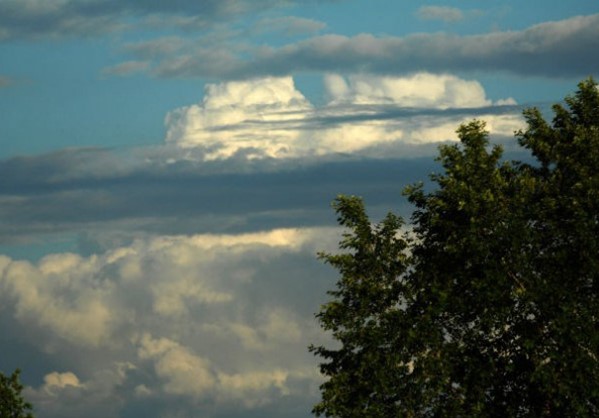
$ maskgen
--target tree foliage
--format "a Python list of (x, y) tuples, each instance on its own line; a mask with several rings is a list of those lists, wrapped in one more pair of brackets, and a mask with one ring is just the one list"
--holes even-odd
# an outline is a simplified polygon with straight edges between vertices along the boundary
[(16, 369), (9, 377), (0, 372), (0, 418), (34, 418), (31, 412), (32, 408), (32, 405), (24, 400), (21, 394), (23, 387), (19, 380), (20, 370)]
[(599, 302), (599, 91), (593, 78), (581, 82), (575, 95), (567, 97), (564, 105), (555, 105), (553, 122), (547, 122), (537, 108), (524, 111), (527, 128), (515, 134), (520, 145), (533, 155), (535, 163), (502, 161), (502, 147), (490, 146), (484, 122), (475, 120), (458, 128), (459, 144), (442, 146), (438, 159), (444, 172), (430, 176), (437, 187), (427, 192), (422, 185), (409, 186), (404, 193), (415, 207), (409, 235), (400, 217), (391, 214), (373, 227), (360, 198), (340, 196), (334, 203), (340, 224), (346, 228), (339, 254), (320, 254), (323, 259), (338, 270), (341, 276), (329, 302), (317, 314), (322, 326), (339, 344), (334, 348), (310, 347), (323, 361), (321, 371), (327, 379), (321, 386), (322, 400), (314, 407), (315, 414), (333, 417), (524, 417), (599, 416)]

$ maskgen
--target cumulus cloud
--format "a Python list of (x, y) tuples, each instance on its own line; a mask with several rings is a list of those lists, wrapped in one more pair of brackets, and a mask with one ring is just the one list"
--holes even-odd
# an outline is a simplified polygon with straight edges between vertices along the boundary
[(33, 403), (36, 416), (49, 417), (77, 418), (83, 416), (95, 418), (107, 418), (119, 416), (119, 411), (125, 403), (121, 385), (126, 382), (127, 373), (133, 368), (133, 364), (123, 363), (114, 363), (102, 369), (94, 370), (89, 380), (83, 381), (72, 371), (60, 372), (54, 371), (46, 374), (43, 379), (43, 383), (38, 387), (27, 387), (24, 391), (24, 395), (28, 401)]
[(189, 349), (172, 340), (163, 338), (153, 339), (151, 335), (145, 334), (140, 338), (138, 355), (141, 360), (149, 360), (153, 362), (154, 371), (164, 383), (160, 389), (169, 395), (178, 395), (190, 397), (197, 402), (205, 401), (211, 397), (217, 403), (229, 404), (233, 402), (238, 403), (245, 408), (253, 408), (273, 402), (277, 397), (289, 395), (289, 389), (285, 384), (291, 372), (287, 369), (278, 367), (272, 370), (259, 370), (230, 373), (220, 370), (208, 360), (194, 353)]
[[(324, 224), (334, 222), (327, 205), (339, 193), (359, 194), (379, 210), (401, 207), (408, 212), (409, 206), (398, 197), (404, 185), (427, 178), (427, 174), (434, 169), (432, 159), (440, 143), (457, 140), (455, 132), (459, 124), (475, 118), (486, 120), (494, 141), (514, 145), (513, 132), (522, 126), (519, 107), (509, 97), (497, 103), (488, 98), (480, 83), (454, 76), (419, 73), (406, 77), (384, 77), (366, 74), (346, 76), (332, 73), (323, 78), (327, 102), (316, 107), (299, 91), (291, 77), (257, 79), (208, 85), (201, 103), (176, 109), (167, 116), (166, 145), (127, 150), (111, 150), (96, 148), (68, 149), (47, 154), (18, 157), (0, 161), (0, 244), (34, 244), (43, 247), (47, 241), (68, 243), (71, 250), (89, 254), (131, 242), (134, 238), (157, 234), (246, 232), (274, 228)], [(181, 284), (182, 288), (154, 289), (163, 299), (155, 306), (174, 317), (184, 310), (180, 293), (187, 291), (189, 298), (228, 300), (228, 292)], [(64, 318), (75, 322), (78, 315), (89, 321), (103, 321), (105, 333), (114, 325), (96, 306), (82, 306)], [(104, 334), (87, 335), (88, 345), (99, 345)], [(24, 303), (35, 296), (23, 287), (20, 291)], [(20, 266), (12, 274), (27, 277), (27, 266)], [(65, 324), (37, 324), (52, 329), (71, 326)], [(33, 281), (42, 277), (35, 272)]]
[(185, 147), (197, 145), (201, 145), (208, 149), (207, 159), (230, 157), (243, 148), (249, 150), (255, 149), (270, 157), (275, 157), (289, 153), (289, 144), (296, 142), (299, 133), (279, 124), (284, 123), (297, 123), (297, 119), (301, 119), (313, 108), (306, 99), (295, 87), (291, 76), (282, 78), (270, 78), (241, 82), (232, 82), (208, 85), (203, 102), (199, 105), (195, 105), (173, 111), (167, 117), (166, 122), (168, 129), (166, 141)]
[(148, 334), (144, 334), (140, 340), (139, 358), (143, 360), (150, 359), (155, 361), (154, 365), (157, 375), (166, 381), (163, 389), (166, 393), (174, 395), (187, 395), (196, 398), (203, 398), (207, 397), (215, 384), (215, 378), (207, 360), (193, 354), (190, 350), (167, 338), (154, 339)]
[[(25, 262), (9, 262), (6, 258), (2, 260), (3, 274), (0, 286), (7, 299), (13, 301), (15, 317), (19, 320), (33, 324), (41, 330), (57, 335), (70, 342), (94, 346), (109, 342), (111, 316), (110, 307), (106, 300), (106, 290), (99, 286), (92, 286), (93, 278), (90, 274), (94, 267), (94, 259), (84, 259), (73, 254), (60, 256), (49, 256), (43, 259), (37, 267)], [(74, 294), (78, 295), (76, 299), (72, 298)]]
[(307, 344), (322, 337), (313, 319), (313, 314), (331, 281), (330, 272), (313, 257), (317, 249), (332, 249), (339, 235), (336, 228), (307, 228), (303, 229), (281, 229), (249, 234), (227, 235), (163, 236), (138, 240), (132, 244), (87, 257), (64, 253), (48, 256), (36, 263), (14, 260), (4, 256), (0, 258), (0, 301), (7, 328), (0, 330), (7, 337), (23, 328), (29, 331), (20, 337), (50, 364), (63, 364), (64, 370), (47, 370), (42, 382), (34, 385), (25, 392), (46, 417), (74, 417), (87, 407), (103, 404), (104, 416), (119, 416), (119, 409), (129, 402), (159, 402), (175, 399), (206, 414), (224, 406), (241, 414), (244, 410), (284, 403), (286, 398), (303, 399), (307, 409), (314, 393), (306, 390), (319, 382), (313, 358), (306, 351)]
[(439, 75), (427, 73), (417, 73), (411, 76), (401, 77), (363, 75), (355, 75), (345, 78), (336, 74), (331, 74), (325, 77), (325, 88), (331, 100), (331, 104), (347, 103), (356, 104), (391, 104), (403, 107), (416, 108), (435, 108), (439, 109), (456, 108), (471, 108), (489, 106), (493, 103), (486, 98), (485, 90), (477, 81), (461, 79), (455, 76), (445, 74)]
[[(289, 158), (354, 153), (370, 156), (388, 156), (394, 144), (410, 144), (437, 143), (456, 139), (455, 128), (473, 116), (473, 109), (490, 109), (477, 116), (488, 120), (491, 133), (510, 137), (521, 125), (521, 118), (515, 114), (494, 115), (491, 109), (493, 103), (487, 98), (481, 85), (475, 81), (464, 80), (454, 76), (419, 73), (408, 77), (383, 77), (371, 75), (356, 75), (345, 78), (336, 74), (326, 76), (324, 82), (330, 103), (317, 109), (296, 89), (291, 77), (267, 78), (208, 85), (202, 103), (174, 110), (166, 118), (167, 142), (186, 148), (196, 147), (205, 150), (205, 160), (224, 159), (239, 155), (249, 158)], [(396, 118), (380, 117), (393, 109), (464, 110), (461, 114), (436, 114), (435, 118), (411, 113)], [(503, 99), (502, 104), (514, 103), (513, 99)], [(404, 151), (397, 148), (395, 155)]]

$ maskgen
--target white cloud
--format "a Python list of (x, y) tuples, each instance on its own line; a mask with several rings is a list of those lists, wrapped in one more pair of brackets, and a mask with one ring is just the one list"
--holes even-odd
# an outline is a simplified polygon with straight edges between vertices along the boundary
[(213, 388), (216, 381), (208, 361), (194, 354), (176, 342), (166, 338), (154, 339), (148, 334), (144, 334), (140, 341), (139, 356), (142, 360), (149, 359), (154, 360), (155, 371), (159, 377), (165, 380), (164, 391), (169, 394), (178, 395), (187, 395), (197, 398), (206, 397)]
[[(51, 363), (64, 365), (68, 371), (47, 370), (43, 381), (25, 393), (49, 417), (77, 417), (91, 405), (110, 405), (98, 411), (111, 411), (104, 416), (117, 416), (123, 403), (173, 400), (207, 413), (213, 406), (242, 410), (284, 401), (289, 396), (305, 399), (313, 395), (305, 390), (318, 380), (315, 361), (305, 348), (322, 337), (312, 317), (331, 282), (329, 276), (310, 273), (323, 266), (315, 258), (316, 250), (332, 248), (339, 236), (336, 228), (275, 229), (277, 230), (235, 235), (160, 236), (139, 239), (131, 244), (87, 257), (66, 253), (50, 255), (35, 263), (0, 257), (0, 301), (8, 328), (0, 330), (5, 336), (18, 331), (19, 338)], [(302, 386), (292, 382), (308, 382)]]
[(83, 258), (73, 254), (61, 254), (44, 257), (36, 267), (30, 263), (22, 261), (9, 262), (4, 269), (0, 282), (0, 287), (6, 301), (14, 302), (15, 315), (19, 320), (33, 324), (71, 342), (85, 345), (96, 346), (106, 343), (110, 334), (113, 317), (108, 300), (111, 293), (110, 285), (96, 281), (93, 275), (98, 266), (97, 257)]
[[(510, 136), (523, 124), (518, 114), (495, 115), (483, 88), (477, 81), (461, 79), (455, 76), (418, 73), (407, 77), (356, 75), (345, 77), (331, 73), (324, 78), (324, 85), (329, 101), (325, 107), (316, 108), (297, 90), (291, 77), (269, 78), (207, 85), (203, 103), (174, 110), (166, 117), (167, 133), (166, 141), (184, 148), (202, 148), (206, 160), (225, 159), (240, 154), (248, 158), (287, 158), (348, 153), (372, 156), (401, 156), (405, 149), (392, 151), (393, 144), (411, 144), (434, 143), (458, 139), (454, 132), (460, 124), (476, 117), (487, 120), (492, 134)], [(457, 109), (462, 113), (436, 113), (434, 118), (423, 116), (422, 111), (431, 110), (439, 111)], [(380, 117), (391, 111), (409, 113), (409, 117)], [(509, 98), (496, 102), (502, 105), (515, 103)], [(490, 108), (486, 114), (469, 109)]]
[(82, 416), (94, 418), (115, 418), (119, 416), (119, 410), (123, 405), (125, 401), (122, 391), (128, 372), (134, 367), (130, 364), (124, 363), (116, 363), (101, 369), (93, 371), (91, 378), (83, 383), (74, 372), (52, 372), (44, 375), (44, 383), (37, 388), (27, 387), (23, 393), (26, 399), (34, 405), (35, 416), (43, 417), (78, 418)]
[[(213, 84), (207, 85), (204, 101), (200, 104), (178, 109), (168, 114), (166, 121), (168, 129), (166, 141), (185, 147), (201, 145), (208, 149), (207, 159), (228, 158), (241, 149), (259, 149), (265, 156), (274, 157), (289, 154), (289, 145), (298, 140), (299, 132), (290, 129), (286, 126), (278, 127), (279, 123), (292, 121), (303, 118), (312, 108), (309, 102), (295, 87), (291, 76), (281, 78), (268, 78), (250, 81)], [(270, 125), (261, 128), (266, 122)]]
[(272, 398), (288, 395), (290, 391), (286, 384), (290, 374), (287, 370), (280, 369), (276, 369), (271, 371), (256, 371), (244, 373), (231, 374), (221, 373), (218, 375), (219, 383), (219, 396), (222, 401), (227, 402), (240, 402), (245, 408), (254, 408), (272, 402)]
[(345, 103), (358, 104), (391, 104), (403, 107), (446, 109), (449, 108), (464, 108), (488, 106), (492, 104), (486, 97), (483, 87), (476, 81), (461, 79), (455, 76), (446, 74), (438, 75), (427, 73), (418, 73), (411, 76), (399, 77), (364, 75), (356, 75), (345, 78), (339, 75), (332, 74), (325, 77), (325, 88), (331, 100), (331, 104)]
[[(253, 370), (228, 373), (225, 367), (218, 371), (209, 361), (176, 342), (165, 338), (155, 339), (150, 334), (144, 334), (140, 339), (138, 355), (140, 359), (153, 361), (153, 366), (159, 378), (163, 380), (162, 389), (166, 394), (188, 396), (197, 401), (205, 400), (211, 398), (221, 403), (228, 404), (232, 402), (238, 402), (246, 408), (251, 408), (271, 402), (272, 390), (281, 395), (289, 395), (289, 390), (285, 384), (290, 374), (289, 370), (278, 368), (271, 370)], [(144, 386), (140, 391), (146, 396), (152, 392)]]
[(61, 373), (57, 372), (53, 372), (44, 376), (44, 385), (43, 387), (46, 392), (52, 394), (56, 389), (60, 390), (65, 388), (69, 386), (76, 387), (80, 387), (81, 385), (78, 378), (74, 373), (70, 372)]

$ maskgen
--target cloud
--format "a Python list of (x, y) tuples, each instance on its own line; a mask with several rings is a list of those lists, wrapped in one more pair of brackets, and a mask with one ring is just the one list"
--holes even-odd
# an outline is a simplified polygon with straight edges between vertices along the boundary
[[(110, 333), (111, 319), (110, 309), (104, 301), (105, 289), (89, 287), (91, 277), (86, 275), (93, 269), (93, 260), (83, 260), (78, 256), (72, 254), (59, 257), (47, 256), (37, 268), (26, 262), (11, 262), (6, 265), (1, 284), (3, 291), (14, 303), (14, 314), (20, 321), (29, 322), (46, 331), (60, 336), (66, 340), (92, 346), (99, 345), (106, 341)], [(76, 302), (70, 299), (74, 293), (79, 294)], [(56, 278), (51, 282), (48, 278)]]
[(64, 372), (54, 371), (46, 374), (43, 379), (44, 383), (37, 387), (26, 387), (23, 393), (27, 400), (33, 404), (36, 416), (47, 417), (77, 418), (83, 416), (95, 418), (109, 418), (119, 416), (119, 411), (126, 401), (121, 391), (122, 385), (126, 382), (127, 372), (134, 366), (124, 363), (117, 363), (102, 369), (94, 370), (90, 379), (82, 382), (76, 374), (70, 371)]
[(125, 29), (137, 23), (135, 19), (141, 19), (155, 26), (158, 21), (163, 26), (180, 26), (187, 29), (211, 27), (216, 23), (240, 17), (247, 14), (280, 7), (289, 3), (282, 0), (204, 0), (200, 2), (189, 0), (184, 0), (169, 2), (159, 2), (148, 0), (3, 0), (0, 4), (0, 40), (19, 39), (40, 39), (50, 37), (79, 36), (95, 36)]
[(75, 36), (92, 36), (111, 32), (123, 29), (125, 25), (122, 21), (115, 19), (113, 14), (93, 13), (93, 3), (74, 0), (51, 0), (47, 1), (29, 0), (5, 0), (0, 3), (0, 40), (21, 39), (40, 39), (46, 37)]
[(287, 369), (277, 368), (272, 370), (231, 373), (220, 371), (206, 359), (193, 353), (189, 348), (185, 347), (174, 341), (163, 338), (154, 340), (150, 334), (144, 334), (140, 340), (138, 353), (140, 360), (150, 360), (159, 379), (165, 381), (160, 390), (169, 395), (176, 395), (190, 397), (196, 402), (201, 402), (211, 398), (217, 403), (227, 404), (238, 403), (244, 408), (251, 409), (270, 403), (282, 396), (289, 395), (289, 388), (285, 385), (290, 373)]
[[(113, 150), (93, 148), (68, 149), (37, 156), (17, 157), (0, 162), (0, 244), (41, 244), (47, 241), (71, 242), (71, 248), (87, 253), (130, 242), (135, 237), (157, 234), (245, 232), (274, 228), (334, 223), (327, 205), (338, 193), (360, 194), (380, 210), (406, 205), (399, 197), (403, 185), (425, 179), (434, 166), (432, 160), (440, 143), (455, 141), (457, 126), (474, 118), (486, 120), (494, 140), (514, 146), (513, 131), (521, 127), (520, 109), (508, 98), (499, 106), (492, 103), (478, 82), (453, 76), (420, 73), (407, 77), (383, 77), (363, 74), (345, 77), (331, 73), (323, 80), (329, 103), (316, 107), (298, 90), (290, 77), (258, 79), (207, 85), (203, 102), (175, 110), (167, 116), (167, 143), (161, 146), (126, 150)], [(172, 289), (166, 293), (162, 309), (175, 313), (181, 309)], [(214, 300), (228, 296), (217, 292), (210, 295)], [(89, 336), (90, 342), (103, 336)]]
[[(315, 362), (305, 346), (323, 338), (312, 316), (331, 284), (332, 272), (315, 259), (317, 249), (332, 250), (339, 236), (337, 228), (273, 229), (258, 233), (230, 235), (156, 236), (85, 257), (64, 253), (50, 255), (35, 263), (10, 259), (4, 256), (0, 258), (0, 305), (3, 311), (2, 336), (9, 339), (17, 335), (22, 343), (35, 350), (48, 369), (41, 371), (43, 380), (31, 385), (25, 393), (46, 418), (80, 416), (87, 406), (92, 412), (86, 416), (121, 417), (123, 408), (140, 403), (159, 406), (145, 417), (157, 416), (176, 405), (195, 410), (197, 414), (218, 416), (216, 411), (224, 410), (228, 416), (242, 416), (249, 411), (275, 407), (282, 415), (287, 402), (301, 400), (306, 414), (314, 400), (314, 389), (320, 381)], [(96, 306), (108, 315), (108, 328), (103, 319), (95, 321), (89, 318), (83, 306)], [(175, 309), (165, 309), (164, 300), (174, 305)], [(78, 316), (80, 323), (70, 321), (69, 316)], [(11, 362), (12, 351), (2, 360)], [(61, 364), (59, 371), (51, 364)]]
[(325, 89), (329, 96), (332, 104), (347, 103), (362, 105), (367, 104), (392, 104), (403, 107), (414, 108), (434, 108), (438, 109), (457, 108), (474, 108), (488, 106), (492, 104), (486, 97), (483, 87), (476, 81), (463, 80), (455, 76), (445, 74), (439, 75), (427, 73), (417, 73), (406, 77), (399, 77), (364, 75), (351, 75), (347, 79), (335, 74), (329, 74), (325, 79)]
[[(255, 149), (260, 152), (259, 156), (275, 157), (289, 153), (289, 145), (297, 141), (299, 133), (284, 126), (277, 130), (277, 124), (288, 122), (296, 124), (298, 119), (302, 119), (312, 107), (305, 97), (295, 87), (291, 77), (259, 79), (247, 82), (233, 82), (207, 85), (205, 97), (201, 104), (179, 109), (170, 113), (165, 120), (168, 127), (166, 141), (185, 147), (201, 145), (209, 149), (206, 159), (229, 158), (241, 149)], [(259, 129), (259, 125), (264, 125), (264, 129)]]
[(192, 353), (188, 349), (173, 341), (165, 338), (154, 339), (148, 334), (144, 334), (140, 340), (139, 358), (143, 360), (150, 359), (155, 361), (154, 365), (157, 375), (166, 382), (162, 389), (168, 394), (175, 395), (187, 395), (196, 398), (206, 398), (215, 385), (215, 378), (208, 361)]
[[(331, 224), (335, 222), (328, 204), (338, 193), (358, 194), (364, 196), (373, 208), (396, 208), (402, 205), (400, 194), (403, 185), (423, 179), (434, 169), (433, 159), (364, 159), (350, 156), (316, 160), (286, 159), (248, 160), (241, 158), (203, 162), (201, 153), (196, 156), (193, 149), (160, 150), (150, 155), (145, 151), (136, 156), (121, 155), (103, 150), (78, 152), (74, 150), (51, 154), (0, 161), (0, 173), (13, 173), (6, 177), (0, 176), (0, 244), (43, 246), (48, 242), (71, 243), (68, 247), (86, 254), (128, 243), (137, 238), (153, 234), (214, 233), (251, 231), (281, 227)], [(418, 149), (424, 154), (433, 156), (436, 147), (432, 145), (405, 147), (406, 154)], [(90, 171), (83, 171), (86, 160)]]
[(265, 18), (259, 21), (254, 29), (257, 33), (274, 32), (278, 32), (290, 37), (300, 35), (313, 34), (323, 30), (327, 27), (326, 23), (311, 19), (302, 18), (293, 16), (284, 16), (286, 17), (269, 18)]
[(144, 71), (148, 68), (150, 63), (146, 61), (127, 61), (114, 66), (108, 67), (102, 70), (102, 74), (106, 76), (127, 76)]
[[(325, 87), (330, 100), (323, 108), (316, 108), (295, 88), (292, 77), (267, 78), (207, 85), (203, 103), (175, 110), (166, 117), (167, 132), (166, 141), (184, 148), (198, 147), (205, 150), (204, 160), (226, 159), (241, 154), (248, 158), (291, 158), (351, 153), (373, 156), (389, 156), (390, 147), (395, 143), (416, 144), (456, 140), (455, 128), (472, 117), (472, 109), (489, 107), (493, 104), (485, 96), (484, 90), (478, 82), (463, 80), (454, 76), (419, 73), (408, 77), (382, 77), (370, 75), (355, 75), (346, 79), (339, 75), (331, 74), (325, 78)], [(509, 136), (521, 126), (521, 118), (515, 114), (495, 115), (491, 113), (479, 116), (488, 120), (491, 131), (495, 134)], [(460, 116), (436, 114), (436, 118), (410, 113), (401, 118), (380, 118), (381, 114), (392, 109), (466, 109)], [(502, 103), (513, 103), (513, 99), (506, 99)], [(427, 125), (428, 132), (423, 131), (423, 125)]]
[(526, 76), (563, 77), (567, 76), (578, 77), (594, 73), (599, 65), (599, 58), (589, 52), (599, 48), (599, 15), (578, 16), (558, 21), (540, 23), (523, 30), (461, 36), (443, 33), (410, 35), (403, 37), (378, 37), (368, 34), (362, 34), (351, 37), (333, 34), (319, 36), (278, 47), (266, 47), (246, 48), (242, 54), (230, 54), (220, 63), (226, 63), (219, 73), (213, 65), (207, 65), (204, 58), (217, 55), (218, 50), (201, 49), (182, 56), (164, 56), (154, 70), (155, 75), (165, 77), (179, 77), (202, 76), (237, 79), (267, 76), (282, 76), (304, 72), (371, 73), (390, 75), (404, 75), (424, 70), (436, 73), (466, 71), (497, 71)]
[(439, 6), (422, 6), (416, 11), (416, 15), (419, 19), (426, 20), (440, 20), (446, 22), (456, 22), (464, 19), (464, 13), (459, 9), (451, 7)]
[(71, 372), (61, 373), (53, 372), (45, 376), (44, 381), (44, 388), (48, 393), (52, 393), (54, 389), (63, 389), (69, 386), (76, 387), (80, 387), (81, 385), (78, 378), (75, 374)]

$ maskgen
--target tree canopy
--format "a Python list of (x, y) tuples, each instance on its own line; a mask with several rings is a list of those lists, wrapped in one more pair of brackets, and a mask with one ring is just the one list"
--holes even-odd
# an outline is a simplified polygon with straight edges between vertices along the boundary
[(340, 225), (346, 228), (338, 254), (319, 255), (340, 272), (340, 280), (317, 315), (322, 327), (338, 342), (334, 347), (312, 346), (310, 350), (323, 359), (320, 368), (326, 379), (321, 388), (322, 398), (312, 412), (329, 417), (528, 417), (599, 416), (599, 303), (599, 89), (591, 77), (578, 85), (578, 90), (561, 105), (553, 105), (553, 122), (547, 122), (537, 108), (525, 110), (526, 129), (515, 134), (520, 145), (532, 155), (533, 162), (503, 161), (501, 146), (491, 146), (484, 122), (475, 120), (458, 128), (459, 144), (441, 146), (438, 159), (443, 173), (430, 175), (435, 187), (428, 192), (421, 184), (408, 187), (404, 192), (415, 208), (409, 225), (392, 213), (373, 226), (359, 197), (339, 196), (334, 203)]
[(9, 377), (0, 372), (0, 418), (34, 418), (31, 413), (32, 405), (24, 400), (21, 394), (23, 387), (19, 380), (20, 370), (16, 369)]

